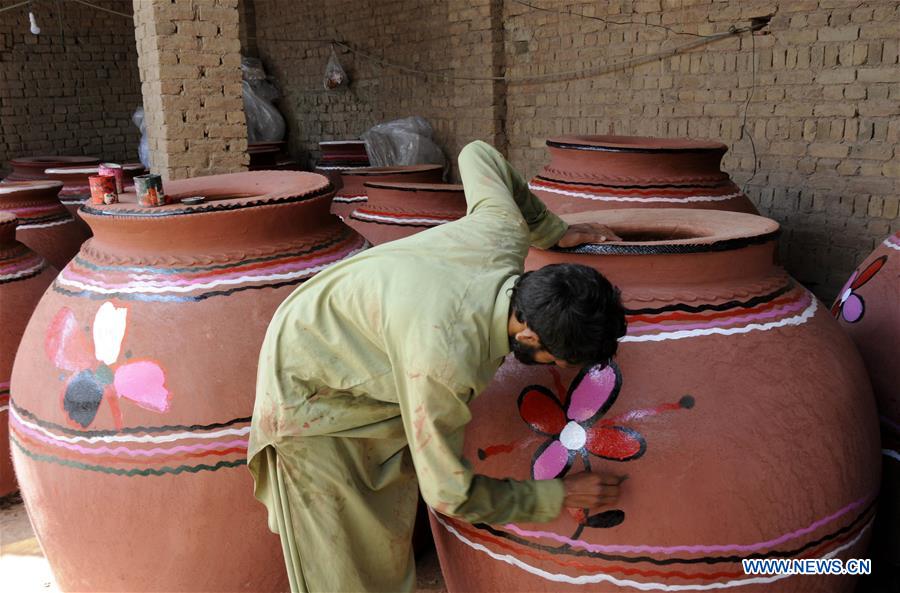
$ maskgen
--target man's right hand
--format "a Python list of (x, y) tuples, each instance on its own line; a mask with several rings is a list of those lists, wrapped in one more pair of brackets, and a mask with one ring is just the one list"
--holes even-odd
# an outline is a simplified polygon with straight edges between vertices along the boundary
[(612, 505), (616, 503), (619, 497), (620, 487), (624, 477), (606, 473), (598, 473), (582, 472), (563, 478), (565, 496), (563, 506), (569, 508), (593, 508)]

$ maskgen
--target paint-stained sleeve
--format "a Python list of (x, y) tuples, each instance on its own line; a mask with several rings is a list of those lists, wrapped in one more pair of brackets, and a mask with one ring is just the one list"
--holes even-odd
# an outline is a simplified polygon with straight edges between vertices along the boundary
[(554, 246), (565, 233), (567, 226), (560, 218), (548, 210), (544, 204), (530, 191), (526, 182), (496, 149), (481, 140), (469, 144), (460, 152), (458, 160), (460, 175), (464, 186), (467, 203), (467, 214), (506, 214), (511, 221), (523, 218), (528, 227), (530, 244), (542, 248)]
[(461, 458), (464, 429), (471, 417), (467, 403), (469, 394), (424, 374), (396, 371), (395, 376), (403, 422), (418, 477), (420, 489), (426, 503), (444, 514), (459, 517), (470, 522), (504, 523), (509, 522), (543, 522), (555, 519), (561, 511), (564, 494), (563, 483), (559, 480), (525, 480), (497, 479), (475, 474)]

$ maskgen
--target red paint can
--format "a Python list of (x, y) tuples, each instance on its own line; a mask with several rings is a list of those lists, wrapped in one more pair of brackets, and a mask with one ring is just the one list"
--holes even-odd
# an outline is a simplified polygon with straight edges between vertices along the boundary
[(98, 167), (98, 175), (103, 176), (113, 176), (116, 181), (116, 189), (118, 193), (124, 193), (124, 183), (123, 170), (122, 166), (116, 163), (101, 163)]
[(114, 176), (97, 175), (88, 177), (91, 196), (91, 203), (96, 205), (111, 204), (118, 203), (118, 194), (116, 186), (116, 180)]

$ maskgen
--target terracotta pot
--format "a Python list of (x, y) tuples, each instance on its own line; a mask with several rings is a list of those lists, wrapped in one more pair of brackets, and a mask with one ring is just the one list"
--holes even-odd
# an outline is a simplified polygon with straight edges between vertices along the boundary
[(341, 171), (342, 186), (337, 192), (334, 198), (331, 211), (342, 218), (346, 223), (351, 212), (367, 202), (367, 196), (364, 184), (370, 182), (438, 183), (442, 181), (443, 169), (441, 165), (414, 165), (410, 166), (382, 167), (368, 167)]
[(900, 382), (900, 371), (897, 364), (897, 352), (900, 345), (900, 231), (885, 239), (851, 276), (841, 291), (832, 308), (832, 312), (858, 347), (871, 379), (881, 421), (883, 464), (883, 477), (879, 512), (876, 527), (877, 541), (872, 545), (876, 563), (883, 558), (894, 565), (895, 576), (900, 576), (900, 394), (897, 387)]
[(478, 473), (499, 477), (542, 479), (589, 470), (627, 475), (616, 507), (565, 512), (554, 523), (480, 526), (431, 515), (448, 591), (587, 591), (735, 589), (741, 591), (852, 591), (852, 577), (745, 576), (740, 557), (819, 557), (864, 558), (879, 477), (877, 421), (864, 367), (854, 347), (822, 304), (773, 262), (778, 223), (749, 214), (681, 209), (638, 209), (576, 214), (563, 217), (570, 222), (596, 221), (609, 225), (627, 241), (596, 246), (595, 254), (533, 250), (526, 263), (528, 270), (559, 262), (583, 263), (602, 272), (621, 289), (629, 325), (613, 366), (568, 372), (506, 360), (489, 388), (472, 405), (473, 420), (466, 430), (464, 453)]
[(249, 170), (271, 170), (276, 168), (285, 142), (266, 142), (264, 143), (253, 143), (248, 145), (248, 152), (250, 160), (249, 166)]
[(644, 207), (664, 208), (681, 207), (757, 213), (755, 206), (720, 168), (721, 160), (727, 150), (726, 145), (714, 141), (617, 136), (563, 136), (547, 140), (551, 161), (528, 185), (551, 210), (559, 214), (604, 209)]
[(131, 203), (85, 207), (82, 214), (95, 232), (76, 259), (58, 276), (39, 304), (25, 334), (13, 374), (10, 409), (13, 457), (32, 525), (62, 589), (68, 591), (281, 591), (288, 587), (279, 540), (268, 530), (265, 508), (254, 499), (252, 479), (244, 465), (254, 395), (258, 353), (268, 324), (277, 306), (305, 279), (365, 248), (365, 240), (328, 213), (332, 192), (325, 178), (311, 173), (267, 171), (231, 174), (168, 182), (165, 189), (174, 197), (207, 196), (204, 204), (142, 208)]
[(10, 379), (13, 363), (20, 340), (34, 308), (56, 273), (44, 258), (16, 240), (16, 216), (6, 212), (0, 212), (0, 345), (0, 432), (0, 497), (10, 494), (18, 489), (10, 455), (8, 421)]
[(100, 160), (94, 157), (76, 156), (38, 156), (13, 159), (9, 162), (14, 171), (3, 181), (26, 181), (48, 179), (44, 171), (48, 168), (75, 166), (86, 166), (98, 164)]
[[(45, 173), (47, 178), (63, 182), (63, 186), (59, 194), (59, 199), (88, 234), (90, 230), (82, 220), (78, 212), (80, 206), (90, 199), (90, 190), (88, 178), (98, 173), (98, 166), (81, 166), (77, 167), (60, 167), (46, 168)], [(122, 164), (125, 191), (133, 191), (133, 177), (146, 173), (146, 168), (139, 163)]]
[(63, 183), (57, 181), (45, 180), (4, 183), (0, 185), (0, 211), (12, 213), (18, 217), (17, 238), (24, 244), (44, 257), (57, 269), (62, 269), (78, 251), (81, 245), (89, 236), (59, 201), (58, 195)]
[(363, 140), (341, 140), (339, 141), (327, 141), (319, 143), (321, 153), (321, 157), (315, 169), (316, 172), (327, 176), (338, 190), (342, 187), (341, 172), (367, 167), (369, 167), (370, 163)]
[(367, 203), (353, 211), (350, 216), (355, 228), (374, 245), (413, 235), (419, 232), (463, 217), (466, 213), (466, 203), (463, 185), (432, 183), (410, 183), (368, 182), (364, 184), (368, 198)]

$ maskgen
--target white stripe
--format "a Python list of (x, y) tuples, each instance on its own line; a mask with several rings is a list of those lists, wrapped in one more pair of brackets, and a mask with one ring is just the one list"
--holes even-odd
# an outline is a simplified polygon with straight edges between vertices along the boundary
[(745, 326), (730, 328), (710, 328), (690, 330), (684, 330), (637, 336), (627, 336), (620, 338), (619, 342), (638, 342), (653, 341), (674, 340), (715, 334), (724, 335), (744, 334), (753, 331), (765, 331), (779, 327), (800, 325), (805, 323), (816, 313), (817, 303), (814, 296), (810, 305), (800, 314), (774, 322), (764, 323), (752, 323)]
[(62, 182), (58, 181), (28, 181), (29, 185), (21, 186), (11, 186), (3, 184), (0, 184), (0, 194), (14, 193), (23, 191), (27, 191), (41, 189), (53, 189), (62, 187)]
[(533, 191), (543, 191), (592, 200), (607, 201), (634, 202), (659, 202), (674, 203), (697, 202), (711, 202), (724, 201), (742, 196), (741, 192), (719, 196), (706, 196), (700, 195), (677, 198), (657, 196), (641, 197), (607, 196), (600, 196), (595, 194), (565, 190), (547, 187), (531, 182), (528, 187)]
[(348, 196), (334, 197), (333, 200), (334, 202), (347, 203), (358, 202), (363, 201), (367, 201), (367, 194), (362, 196)]
[(898, 461), (900, 461), (900, 452), (889, 449), (882, 449), (882, 454), (886, 456), (894, 459)]
[(64, 219), (56, 221), (44, 223), (26, 224), (19, 224), (16, 229), (23, 230), (32, 229), (43, 228), (61, 225), (69, 223), (75, 221), (71, 216)]
[(171, 442), (184, 439), (211, 439), (223, 436), (232, 435), (241, 436), (249, 433), (251, 426), (246, 426), (239, 429), (225, 429), (207, 433), (183, 432), (159, 436), (147, 435), (138, 436), (134, 435), (102, 436), (89, 437), (73, 436), (66, 436), (53, 433), (38, 425), (23, 419), (14, 408), (10, 408), (10, 414), (17, 422), (29, 428), (39, 432), (55, 440), (70, 443), (94, 443), (101, 442), (108, 443), (117, 442), (158, 443)]
[(889, 237), (889, 238), (883, 241), (883, 244), (888, 247), (892, 249), (900, 251), (900, 243), (895, 243), (890, 240), (894, 237)]
[[(669, 585), (662, 583), (642, 582), (626, 579), (621, 579), (602, 573), (591, 574), (574, 577), (564, 574), (552, 573), (531, 565), (513, 556), (494, 552), (482, 545), (471, 541), (441, 519), (432, 509), (431, 511), (434, 517), (445, 529), (469, 547), (485, 553), (492, 558), (517, 567), (527, 572), (550, 581), (580, 585), (592, 583), (608, 582), (618, 586), (635, 588), (646, 591), (652, 590), (671, 591), (692, 591), (722, 589), (755, 584), (771, 583), (795, 575), (783, 574), (766, 577), (756, 577), (699, 585)], [(871, 519), (855, 538), (822, 557), (826, 559), (831, 558), (850, 547), (856, 544), (871, 526)]]
[(14, 280), (15, 279), (39, 271), (45, 267), (45, 263), (42, 259), (39, 263), (32, 267), (12, 274), (6, 275), (0, 275), (0, 281)]
[(8, 405), (2, 405), (4, 406), (0, 406), (0, 412), (2, 412), (10, 409)]
[(423, 218), (403, 218), (378, 215), (356, 211), (352, 215), (353, 218), (364, 220), (384, 221), (389, 223), (393, 222), (416, 223), (440, 225), (451, 221), (447, 220), (443, 220)]
[(189, 286), (179, 286), (163, 287), (155, 286), (151, 283), (135, 282), (120, 288), (108, 288), (98, 287), (65, 278), (62, 274), (57, 277), (57, 282), (62, 285), (74, 287), (83, 290), (100, 294), (121, 294), (144, 293), (158, 294), (169, 293), (184, 293), (226, 285), (235, 285), (252, 282), (293, 279), (312, 275), (342, 260), (353, 256), (366, 248), (368, 244), (363, 244), (360, 248), (352, 251), (337, 260), (295, 272), (253, 276), (243, 276), (238, 278), (218, 280), (204, 283), (200, 283)]

